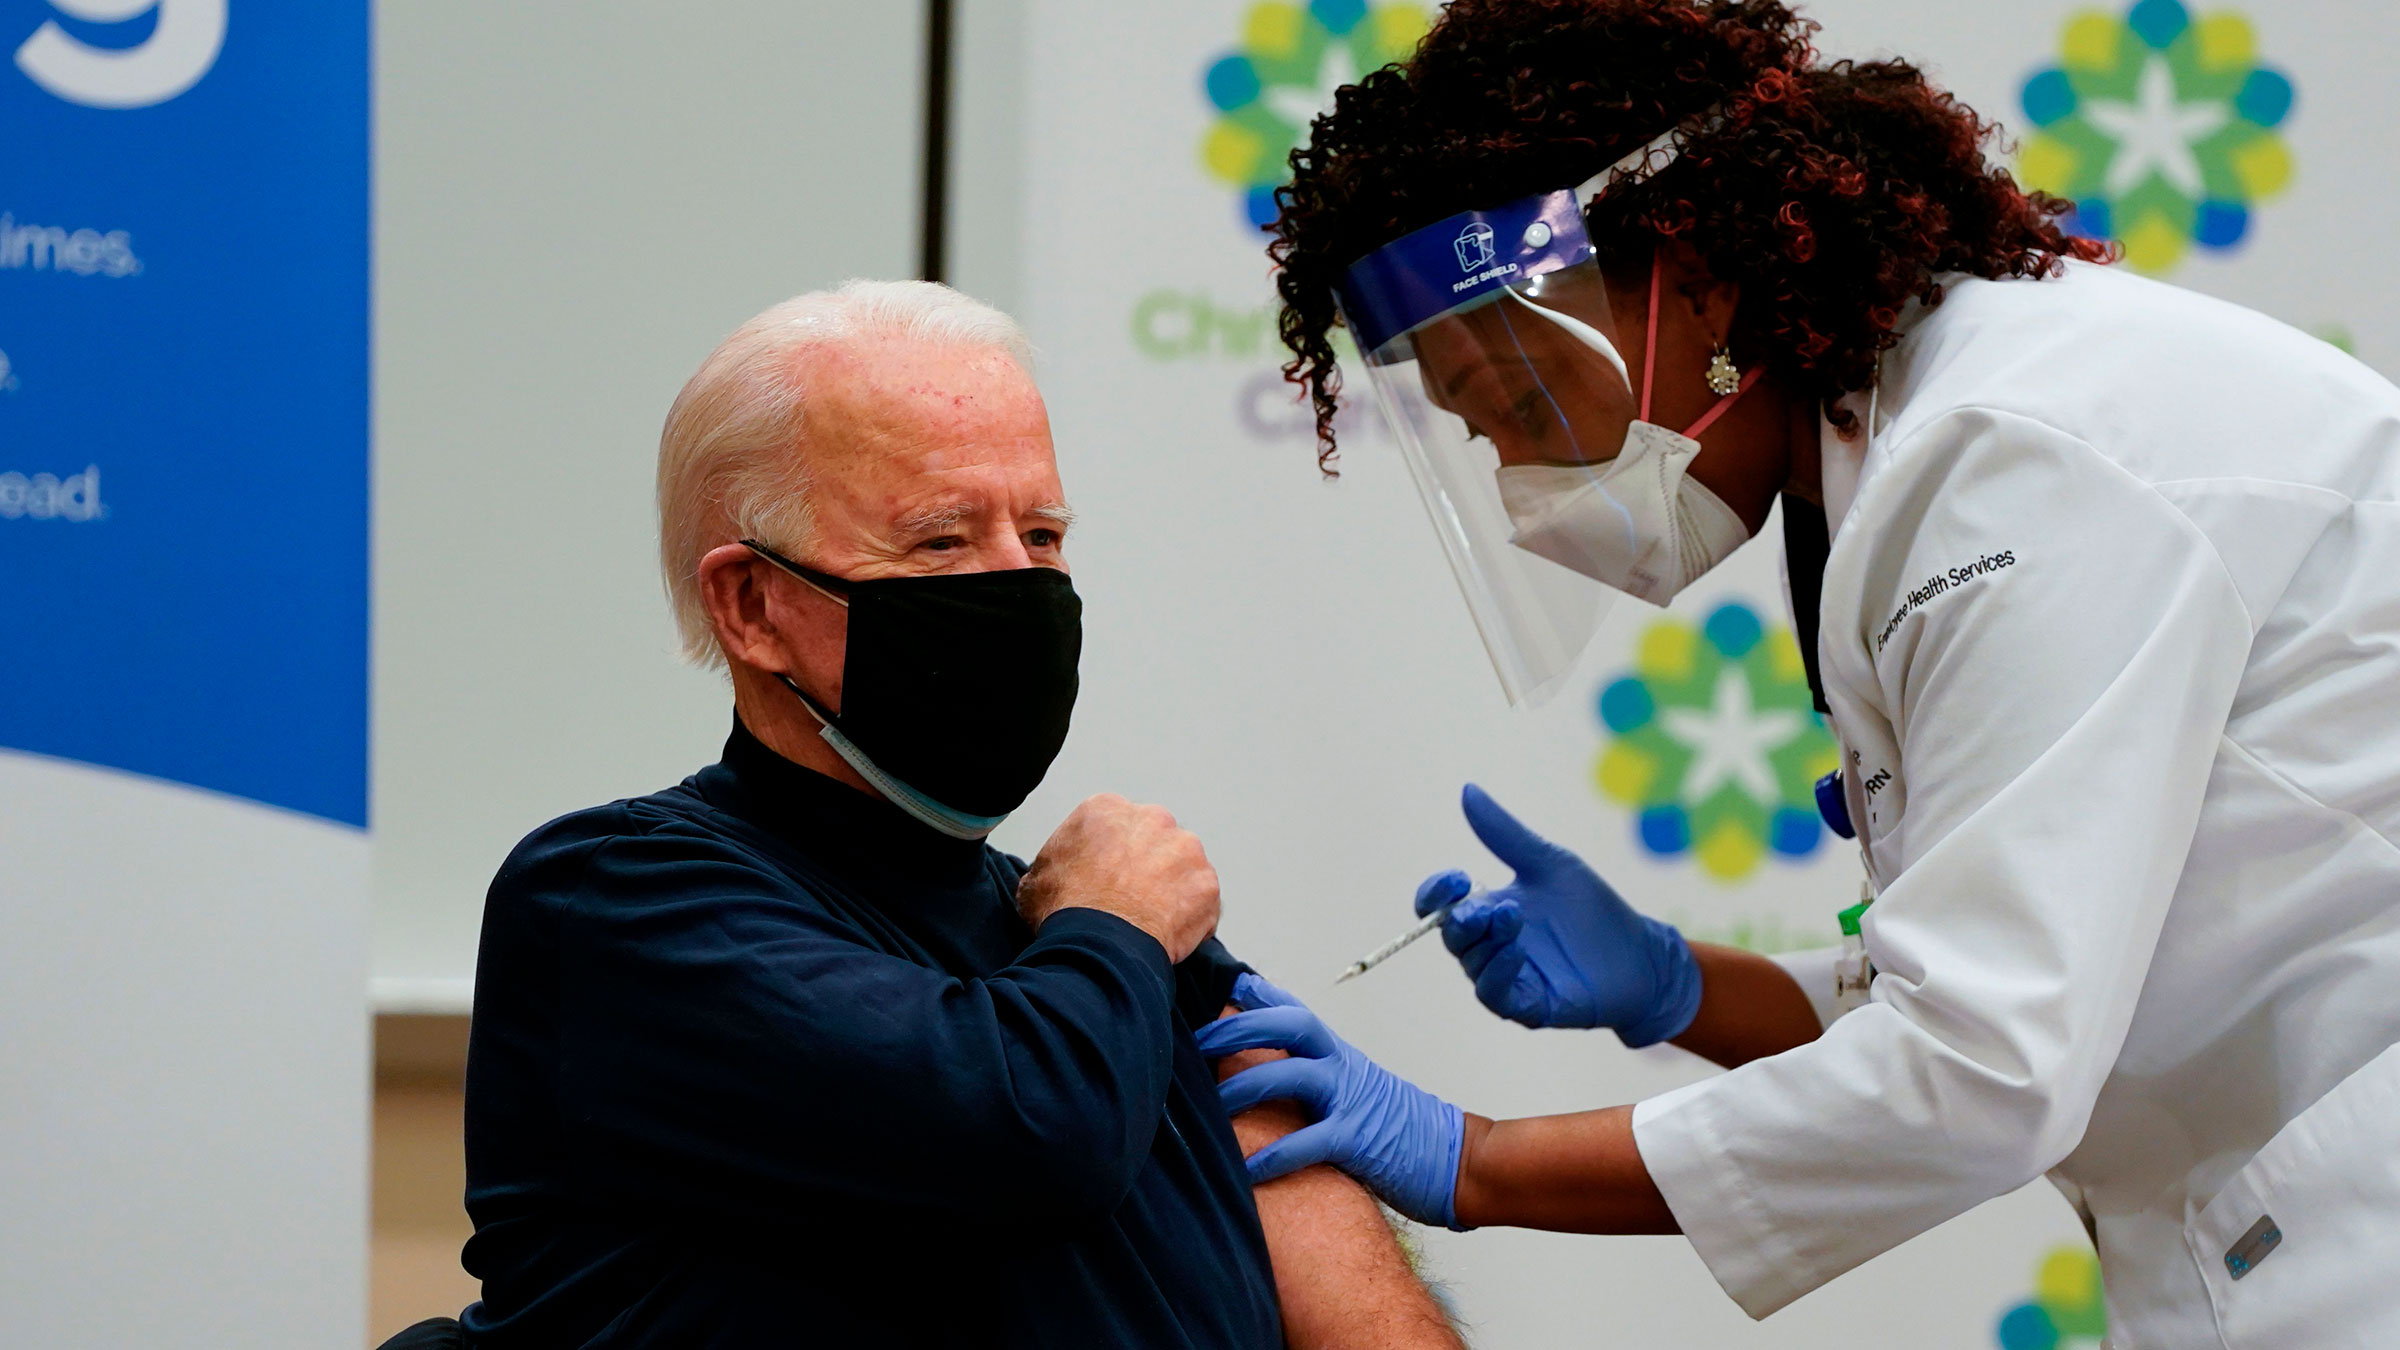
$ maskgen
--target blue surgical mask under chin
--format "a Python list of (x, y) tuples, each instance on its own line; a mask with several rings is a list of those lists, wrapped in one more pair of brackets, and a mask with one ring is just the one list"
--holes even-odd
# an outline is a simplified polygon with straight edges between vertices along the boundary
[(1006, 819), (1006, 814), (988, 817), (965, 814), (932, 799), (889, 774), (831, 724), (825, 724), (819, 734), (828, 745), (894, 805), (935, 831), (960, 840), (983, 840)]
[(938, 833), (962, 840), (983, 840), (1007, 818), (1005, 814), (981, 817), (956, 810), (924, 794), (889, 773), (837, 729), (789, 676), (779, 673), (775, 676), (798, 696), (803, 706), (821, 725), (820, 738), (892, 804)]

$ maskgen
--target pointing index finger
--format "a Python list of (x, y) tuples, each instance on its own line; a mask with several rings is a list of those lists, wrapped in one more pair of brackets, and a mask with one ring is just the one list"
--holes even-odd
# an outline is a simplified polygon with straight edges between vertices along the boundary
[(1556, 846), (1520, 822), (1479, 786), (1469, 783), (1462, 790), (1462, 809), (1469, 825), (1480, 841), (1500, 860), (1522, 875), (1541, 871), (1558, 853)]

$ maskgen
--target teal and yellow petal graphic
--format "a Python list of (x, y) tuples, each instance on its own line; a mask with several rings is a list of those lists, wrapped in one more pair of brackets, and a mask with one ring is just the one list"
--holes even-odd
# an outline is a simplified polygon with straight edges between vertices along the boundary
[(1814, 782), (1837, 765), (1835, 745), (1815, 712), (1798, 648), (1789, 629), (1768, 629), (1751, 606), (1731, 602), (1714, 610), (1697, 626), (1671, 617), (1652, 624), (1637, 640), (1631, 670), (1603, 684), (1594, 703), (1606, 740), (1593, 766), (1593, 784), (1603, 798), (1629, 810), (1640, 846), (1658, 857), (1689, 858), (1705, 874), (1724, 883), (1742, 882), (1771, 855), (1798, 860), (1816, 852), (1824, 834), (1814, 803)]
[(1273, 192), (1289, 179), (1288, 155), (1305, 141), (1309, 122), (1330, 104), (1334, 90), (1367, 72), (1406, 58), (1430, 25), (1430, 13), (1415, 4), (1370, 5), (1366, 0), (1313, 0), (1307, 4), (1262, 0), (1245, 12), (1239, 47), (1216, 58), (1203, 70), (1202, 91), (1218, 116), (1202, 137), (1199, 155), (1208, 174), (1240, 191), (1245, 221), (1252, 227), (1265, 228), (1277, 215)]
[(2058, 64), (2035, 72), (2020, 92), (2024, 115), (2036, 130), (2020, 147), (2016, 168), (2023, 185), (2071, 200), (2070, 230), (2120, 243), (2130, 266), (2160, 276), (2180, 265), (2194, 246), (2210, 250), (2234, 249), (2248, 237), (2257, 206), (2283, 193), (2293, 176), (2292, 154), (2277, 129), (2292, 111), (2296, 95), (2288, 76), (2260, 62), (2258, 32), (2248, 16), (2217, 10), (2195, 16), (2179, 0), (2139, 0), (2120, 16), (2097, 10), (2078, 11), (2060, 29)]
[(2098, 1259), (2088, 1247), (2062, 1245), (2046, 1254), (2036, 1272), (2034, 1297), (2005, 1311), (1995, 1329), (1999, 1350), (2099, 1350), (2108, 1330)]

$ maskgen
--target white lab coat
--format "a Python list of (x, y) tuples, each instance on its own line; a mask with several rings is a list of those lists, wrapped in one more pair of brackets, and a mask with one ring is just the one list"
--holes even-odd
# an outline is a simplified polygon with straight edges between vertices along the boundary
[[(1866, 444), (1826, 437), (1830, 552), (1818, 650), (1875, 904), (1863, 932), (1878, 973), (1867, 1005), (1832, 1021), (1818, 1042), (1639, 1105), (1633, 1127), (1642, 1156), (1698, 1252), (1742, 1307), (1761, 1317), (1890, 1247), (2048, 1172), (2095, 1233), (2117, 1347), (2400, 1347), (2400, 1051), (2400, 823), (2400, 390), (2328, 345), (2243, 309), (2110, 269), (2075, 265), (2062, 280), (1956, 283), (1885, 358)], [(2284, 1239), (2237, 1282), (2224, 1257), (2266, 1215)], [(1830, 993), (1830, 959), (1791, 963), (1821, 1007)]]

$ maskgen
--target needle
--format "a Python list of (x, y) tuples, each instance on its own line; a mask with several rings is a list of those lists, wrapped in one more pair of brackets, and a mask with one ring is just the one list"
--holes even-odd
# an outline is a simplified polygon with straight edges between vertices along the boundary
[(1366, 973), (1414, 942), (1437, 929), (1458, 901), (1453, 901), (1439, 907), (1406, 932), (1376, 949), (1365, 957), (1349, 966), (1334, 982), (1337, 986)]

